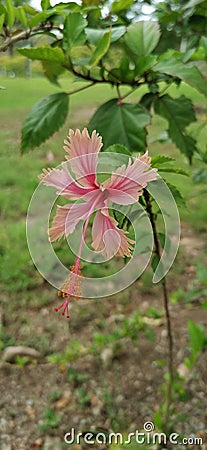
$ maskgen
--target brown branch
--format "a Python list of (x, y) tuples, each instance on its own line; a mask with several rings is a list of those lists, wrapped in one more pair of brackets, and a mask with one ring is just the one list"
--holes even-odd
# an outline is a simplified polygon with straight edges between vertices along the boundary
[[(168, 337), (168, 368), (169, 376), (167, 392), (167, 399), (165, 415), (164, 420), (164, 426), (167, 430), (169, 416), (170, 408), (172, 401), (172, 393), (174, 374), (173, 351), (173, 341), (171, 321), (169, 307), (169, 301), (167, 287), (165, 277), (161, 281), (162, 287), (164, 304), (166, 320)], [(155, 250), (157, 256), (160, 260), (161, 254), (160, 249), (160, 245), (155, 221), (154, 214), (152, 210), (151, 200), (148, 191), (144, 189), (144, 196), (146, 204), (146, 210), (148, 213), (152, 227), (154, 240)]]
[(31, 34), (31, 30), (29, 29), (24, 31), (23, 31), (16, 35), (8, 38), (5, 41), (1, 46), (0, 44), (0, 52), (4, 52), (5, 51), (12, 45), (17, 42), (21, 40), (27, 39), (29, 38)]
[[(131, 83), (123, 81), (121, 81), (117, 82), (105, 79), (97, 79), (90, 75), (92, 74), (89, 73), (84, 75), (77, 71), (76, 70), (72, 64), (70, 66), (64, 65), (65, 68), (70, 71), (76, 76), (81, 78), (87, 81), (90, 81), (96, 83), (108, 83), (112, 85), (126, 85), (134, 87), (138, 87), (142, 84), (144, 84), (138, 81), (134, 81)], [(110, 74), (109, 70), (108, 72), (107, 70), (108, 74)]]
[[(28, 39), (34, 35), (39, 31), (47, 31), (52, 29), (50, 28), (54, 29), (50, 23), (43, 23), (31, 29), (29, 28), (26, 30), (22, 31), (15, 35), (13, 35), (9, 37), (5, 40), (3, 44), (0, 45), (0, 52), (4, 52), (5, 51), (12, 45), (19, 41)], [(54, 28), (57, 29), (57, 28), (58, 27)]]

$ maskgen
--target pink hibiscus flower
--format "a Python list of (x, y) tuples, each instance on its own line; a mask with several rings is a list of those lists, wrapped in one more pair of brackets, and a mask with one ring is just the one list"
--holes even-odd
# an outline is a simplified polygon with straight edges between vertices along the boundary
[(151, 159), (147, 152), (142, 156), (137, 157), (133, 163), (129, 158), (129, 163), (120, 167), (102, 184), (97, 181), (96, 170), (98, 162), (98, 154), (102, 146), (102, 138), (94, 130), (90, 138), (86, 127), (82, 132), (69, 130), (68, 140), (64, 141), (64, 148), (67, 153), (66, 158), (69, 162), (70, 166), (78, 181), (74, 180), (68, 170), (66, 161), (62, 163), (62, 169), (44, 169), (39, 178), (45, 185), (54, 187), (58, 189), (58, 194), (70, 200), (82, 200), (82, 203), (70, 203), (63, 206), (57, 206), (57, 211), (53, 221), (52, 226), (49, 230), (49, 237), (51, 242), (72, 233), (80, 220), (85, 220), (83, 232), (77, 257), (69, 276), (59, 292), (62, 297), (67, 298), (64, 302), (56, 311), (63, 309), (62, 315), (66, 313), (71, 295), (77, 298), (80, 294), (79, 283), (81, 254), (87, 228), (91, 215), (96, 211), (92, 228), (92, 247), (97, 251), (101, 251), (108, 259), (115, 255), (130, 257), (134, 242), (127, 236), (127, 232), (119, 228), (117, 222), (109, 213), (109, 201), (122, 205), (134, 204), (142, 193), (142, 189), (146, 187), (148, 182), (155, 180), (157, 176), (157, 169), (150, 169)]

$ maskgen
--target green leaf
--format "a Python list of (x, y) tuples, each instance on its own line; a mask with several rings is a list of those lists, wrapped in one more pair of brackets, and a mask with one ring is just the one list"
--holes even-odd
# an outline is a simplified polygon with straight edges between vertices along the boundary
[(27, 4), (24, 4), (23, 7), (26, 13), (32, 16), (35, 16), (37, 13), (36, 9), (31, 6)]
[(63, 124), (67, 116), (68, 110), (68, 95), (63, 92), (50, 95), (42, 99), (36, 103), (32, 108), (25, 120), (22, 131), (22, 138), (21, 149), (23, 153), (30, 149), (34, 148), (42, 143), (58, 130)]
[(0, 16), (0, 33), (2, 30), (5, 19), (5, 15), (3, 14), (1, 15)]
[(189, 176), (189, 173), (186, 171), (180, 168), (176, 167), (172, 167), (168, 166), (169, 167), (161, 167), (159, 170), (159, 172), (174, 173), (186, 176)]
[(165, 247), (165, 251), (168, 255), (171, 249), (171, 241), (169, 237), (164, 233), (160, 232), (158, 232), (159, 241), (161, 245), (161, 246), (164, 250)]
[(93, 45), (97, 45), (98, 42), (101, 38), (108, 30), (104, 29), (98, 29), (90, 28), (86, 28), (85, 30), (87, 37), (88, 41), (92, 43)]
[(158, 233), (160, 243), (162, 248), (164, 249), (165, 246), (165, 251), (168, 255), (171, 249), (171, 241), (167, 235), (168, 234), (162, 233)]
[(30, 27), (32, 28), (38, 25), (46, 20), (51, 16), (54, 15), (55, 10), (47, 10), (49, 11), (40, 12), (36, 14), (31, 18), (30, 23)]
[(133, 0), (117, 0), (112, 3), (111, 10), (112, 14), (116, 14), (122, 11), (129, 9), (132, 4), (133, 4)]
[(46, 10), (50, 8), (50, 0), (41, 0), (41, 4), (42, 10)]
[(63, 31), (63, 49), (66, 51), (70, 50), (73, 47), (83, 45), (86, 40), (86, 34), (84, 29), (85, 29), (87, 25), (87, 21), (86, 20), (81, 13), (77, 12), (77, 13), (73, 12), (75, 13), (69, 13), (67, 17), (66, 18)]
[(1, 90), (5, 90), (7, 88), (3, 86), (1, 84), (0, 87)]
[(130, 67), (130, 61), (127, 56), (123, 56), (121, 59), (119, 68), (112, 68), (108, 76), (108, 79), (114, 81), (116, 84), (118, 79), (121, 82), (125, 82), (130, 84), (134, 79), (134, 70), (131, 70)]
[(162, 247), (163, 249), (165, 245), (165, 242), (166, 238), (164, 233), (159, 232), (158, 234), (160, 243)]
[(123, 36), (126, 31), (126, 27), (124, 26), (115, 26), (115, 27), (103, 29), (86, 28), (85, 30), (87, 37), (88, 41), (92, 43), (93, 45), (97, 45), (98, 42), (104, 34), (109, 32), (110, 30), (111, 32), (111, 41), (112, 43), (117, 41), (122, 36)]
[(131, 154), (129, 150), (124, 146), (120, 144), (112, 144), (114, 145), (110, 145), (107, 149), (106, 147), (105, 152), (119, 153), (124, 154), (131, 156)]
[(90, 65), (93, 66), (97, 65), (98, 63), (101, 59), (107, 52), (110, 46), (111, 36), (111, 32), (108, 32), (103, 35), (99, 41), (95, 50), (90, 60)]
[(151, 165), (153, 167), (159, 167), (160, 165), (174, 161), (175, 161), (175, 158), (172, 158), (167, 156), (161, 155), (157, 155), (152, 158), (152, 162)]
[(207, 37), (203, 36), (202, 36), (200, 40), (200, 46), (204, 48), (205, 49), (205, 53), (207, 53)]
[(157, 71), (162, 73), (167, 74), (176, 78), (179, 78), (188, 84), (193, 87), (206, 96), (207, 96), (207, 84), (204, 78), (201, 73), (196, 66), (191, 66), (183, 63), (175, 59), (167, 60), (167, 59), (161, 61), (157, 64), (153, 66), (153, 71)]
[(16, 15), (17, 19), (21, 22), (24, 28), (27, 29), (28, 25), (28, 19), (27, 17), (24, 9), (23, 6), (20, 6), (16, 8)]
[(179, 190), (175, 186), (170, 183), (166, 182), (166, 183), (170, 190), (173, 196), (178, 207), (186, 207), (186, 203), (182, 195)]
[(145, 95), (141, 98), (140, 103), (142, 105), (149, 110), (150, 110), (155, 98), (157, 97), (155, 95), (151, 93), (146, 93), (148, 94), (143, 94)]
[(111, 32), (111, 41), (112, 43), (117, 41), (121, 37), (125, 34), (126, 31), (126, 27), (124, 26), (118, 26), (116, 27), (112, 27)]
[(96, 112), (91, 119), (88, 126), (90, 132), (95, 129), (102, 135), (105, 148), (111, 145), (115, 142), (124, 145), (131, 151), (142, 152), (146, 145), (146, 132), (145, 128), (150, 122), (150, 116), (147, 110), (145, 110), (141, 105), (124, 103), (119, 104), (117, 97), (103, 104)]
[(125, 217), (125, 215), (118, 211), (114, 210), (112, 211), (113, 213), (113, 215), (118, 224), (119, 229), (120, 228), (123, 228), (123, 224)]
[(65, 56), (61, 48), (56, 47), (52, 47), (48, 45), (43, 46), (35, 48), (26, 48), (18, 49), (19, 53), (20, 53), (30, 59), (35, 60), (49, 61), (53, 62), (64, 63), (65, 61)]
[(56, 62), (50, 61), (44, 60), (46, 61), (42, 61), (42, 65), (44, 74), (49, 80), (52, 83), (56, 85), (59, 85), (58, 81), (58, 77), (63, 73), (65, 69), (64, 68), (62, 65)]
[(7, 14), (6, 9), (0, 2), (0, 15), (2, 15), (6, 16), (6, 12)]
[(157, 45), (160, 38), (160, 31), (159, 26), (157, 22), (149, 21), (140, 21), (129, 26), (125, 35), (125, 42), (128, 48), (137, 56), (148, 55), (154, 50)]
[(7, 15), (6, 20), (7, 18), (7, 23), (10, 29), (11, 29), (14, 23), (15, 19), (15, 12), (13, 4), (12, 6), (12, 1), (10, 0), (6, 0), (6, 7)]
[(140, 59), (140, 56), (135, 63), (135, 75), (141, 75), (152, 67), (157, 61), (157, 57), (154, 55), (143, 55)]
[(80, 11), (81, 8), (80, 7), (76, 2), (71, 2), (73, 1), (67, 3), (63, 3), (63, 2), (58, 4), (58, 2), (55, 6), (56, 9), (61, 11), (62, 12), (67, 13), (73, 11)]
[(185, 127), (191, 123), (191, 122), (196, 120), (191, 100), (187, 98), (183, 95), (175, 100), (167, 94), (157, 98), (154, 103), (154, 109), (156, 113), (167, 119), (169, 125), (168, 132), (172, 140), (181, 151), (183, 153), (187, 156), (190, 162), (192, 161), (192, 156), (196, 149), (195, 144), (195, 140), (188, 136), (185, 131)]
[(156, 269), (160, 261), (160, 259), (157, 254), (154, 254), (152, 258), (151, 265), (151, 266), (154, 274), (156, 271)]

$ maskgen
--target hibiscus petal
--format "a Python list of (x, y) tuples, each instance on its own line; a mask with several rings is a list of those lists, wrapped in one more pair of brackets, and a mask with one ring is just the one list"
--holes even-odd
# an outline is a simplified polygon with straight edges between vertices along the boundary
[(131, 184), (129, 189), (125, 189), (125, 191), (117, 189), (109, 188), (107, 189), (108, 195), (108, 199), (109, 199), (113, 202), (122, 205), (129, 205), (135, 203), (135, 201), (137, 201), (139, 196), (141, 196), (142, 192), (142, 190), (141, 192), (142, 186), (140, 186), (140, 191), (138, 191), (138, 187), (136, 183), (134, 183), (134, 188)]
[(62, 195), (71, 200), (76, 200), (95, 189), (95, 187), (86, 188), (77, 183), (72, 177), (69, 172), (67, 168), (67, 163), (62, 163), (62, 169), (57, 169), (53, 168), (53, 169), (47, 168), (49, 169), (43, 169), (43, 173), (39, 175), (39, 178), (45, 185), (54, 187), (58, 189), (58, 194)]
[(65, 140), (64, 143), (64, 149), (68, 154), (65, 158), (71, 160), (71, 168), (81, 184), (89, 187), (93, 186), (97, 186), (96, 174), (96, 169), (98, 161), (98, 153), (102, 146), (102, 139), (94, 129), (90, 138), (88, 131), (85, 127), (82, 132), (82, 134), (78, 128), (75, 132), (70, 128), (68, 137), (69, 141)]
[(149, 167), (151, 164), (151, 157), (149, 157), (148, 153), (148, 149), (142, 156), (138, 156), (137, 160), (138, 159), (143, 162), (145, 162)]
[(116, 220), (110, 216), (107, 208), (103, 208), (96, 213), (93, 223), (92, 232), (92, 237), (93, 239), (92, 246), (96, 251), (100, 251), (109, 259), (113, 257), (116, 254), (123, 257), (126, 256), (131, 256), (132, 245), (134, 241), (128, 238), (125, 231), (118, 228)]
[(64, 206), (57, 206), (57, 211), (55, 216), (53, 220), (52, 226), (49, 230), (49, 236), (51, 242), (55, 241), (63, 236), (66, 236), (74, 231), (76, 226), (81, 219), (86, 219), (90, 215), (91, 215), (93, 211), (96, 207), (100, 208), (104, 206), (104, 203), (102, 193), (97, 190), (88, 194), (88, 201), (81, 203), (68, 204)]
[(103, 183), (103, 188), (107, 190), (109, 199), (115, 202), (123, 205), (133, 203), (138, 200), (138, 198), (141, 194), (141, 190), (146, 187), (148, 182), (155, 180), (157, 177), (157, 169), (153, 169), (149, 170), (151, 160), (148, 156), (147, 151), (143, 156), (139, 157), (133, 162), (130, 160), (127, 167), (123, 165), (117, 169), (115, 173), (111, 174), (113, 175)]
[(49, 230), (50, 241), (53, 242), (59, 239), (63, 236), (66, 236), (74, 231), (75, 227), (80, 220), (86, 218), (88, 210), (88, 204), (86, 203), (79, 204), (68, 204), (64, 206), (57, 206), (57, 211), (55, 216), (53, 220), (52, 226)]

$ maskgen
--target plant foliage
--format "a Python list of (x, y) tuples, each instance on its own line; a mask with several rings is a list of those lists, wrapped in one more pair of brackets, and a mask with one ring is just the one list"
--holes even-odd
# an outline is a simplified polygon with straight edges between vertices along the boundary
[[(167, 88), (174, 84), (179, 86), (182, 81), (207, 97), (207, 83), (201, 72), (194, 62), (200, 59), (205, 59), (207, 54), (207, 41), (205, 35), (197, 39), (197, 28), (204, 33), (205, 27), (203, 20), (198, 28), (196, 17), (201, 16), (202, 1), (180, 2), (169, 0), (165, 3), (149, 2), (155, 8), (151, 18), (147, 21), (139, 20), (143, 5), (137, 5), (137, 9), (131, 0), (115, 0), (109, 5), (106, 1), (98, 2), (94, 0), (89, 2), (83, 1), (80, 6), (74, 2), (51, 5), (49, 0), (41, 1), (42, 12), (27, 4), (18, 5), (15, 1), (7, 0), (0, 5), (0, 27), (4, 32), (0, 40), (0, 50), (4, 51), (16, 45), (19, 52), (27, 58), (41, 62), (43, 73), (52, 83), (59, 84), (59, 78), (63, 72), (69, 72), (74, 78), (87, 82), (86, 87), (90, 88), (91, 84), (109, 83), (113, 88), (112, 100), (99, 107), (90, 121), (89, 129), (95, 128), (103, 135), (105, 148), (116, 143), (127, 146), (131, 152), (144, 151), (147, 141), (147, 129), (154, 112), (165, 118), (167, 122), (166, 129), (170, 138), (191, 163), (197, 144), (193, 137), (189, 135), (187, 126), (196, 119), (191, 100), (178, 92), (175, 99), (163, 91), (163, 87)], [(68, 106), (67, 93), (55, 93), (36, 104), (29, 113), (23, 126), (21, 147), (24, 152), (39, 145), (56, 132), (66, 119)], [(122, 99), (135, 90), (138, 91), (145, 86), (145, 94), (139, 103)], [(169, 24), (182, 25), (180, 33), (173, 29), (170, 36)], [(128, 86), (129, 92), (123, 95), (121, 86)], [(43, 34), (45, 45), (39, 45), (39, 38)], [(103, 13), (103, 5), (108, 11), (107, 17)]]

